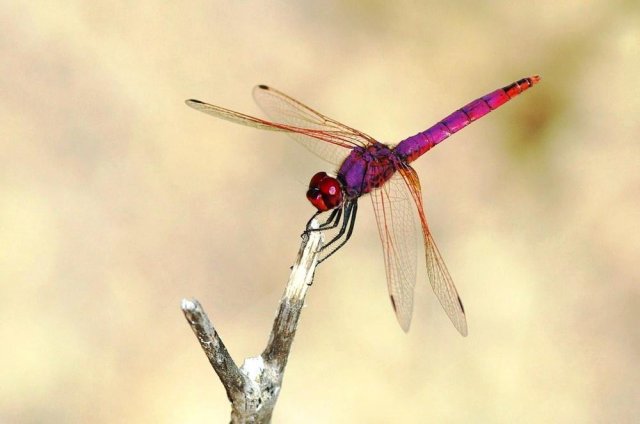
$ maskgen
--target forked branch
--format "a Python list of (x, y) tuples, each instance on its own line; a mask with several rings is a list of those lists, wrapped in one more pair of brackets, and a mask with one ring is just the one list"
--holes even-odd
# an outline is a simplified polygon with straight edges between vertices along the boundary
[[(321, 231), (312, 231), (302, 237), (302, 243), (288, 283), (280, 303), (267, 346), (260, 356), (245, 359), (243, 364), (239, 369), (231, 357), (215, 329), (198, 301), (194, 299), (182, 299), (182, 309), (184, 314), (214, 370), (224, 386), (232, 406), (231, 423), (269, 423), (280, 391), (284, 372), (307, 291), (312, 281), (323, 243), (323, 237)], [(318, 229), (318, 223), (314, 220), (310, 226), (314, 229)]]

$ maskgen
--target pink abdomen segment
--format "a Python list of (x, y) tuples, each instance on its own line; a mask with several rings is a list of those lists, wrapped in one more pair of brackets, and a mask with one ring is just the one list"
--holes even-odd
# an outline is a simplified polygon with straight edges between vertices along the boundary
[(448, 116), (428, 129), (402, 141), (394, 148), (394, 153), (408, 163), (411, 162), (442, 141), (471, 123), (487, 114), (534, 85), (540, 80), (540, 76), (533, 76), (528, 78), (524, 78), (507, 86), (492, 92), (471, 102)]

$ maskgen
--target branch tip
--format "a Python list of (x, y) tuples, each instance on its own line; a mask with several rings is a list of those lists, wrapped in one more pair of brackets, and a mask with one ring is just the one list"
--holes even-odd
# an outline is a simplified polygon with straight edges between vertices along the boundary
[(200, 306), (198, 301), (194, 299), (183, 298), (181, 302), (181, 308), (185, 313), (188, 312), (192, 312), (196, 310)]

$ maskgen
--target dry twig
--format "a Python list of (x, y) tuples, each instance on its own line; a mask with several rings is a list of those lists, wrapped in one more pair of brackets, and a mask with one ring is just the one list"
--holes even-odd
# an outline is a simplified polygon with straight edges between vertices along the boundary
[[(267, 346), (260, 356), (245, 359), (243, 364), (239, 369), (230, 356), (222, 341), (198, 301), (194, 299), (182, 299), (182, 309), (185, 316), (210, 362), (225, 388), (232, 406), (231, 423), (269, 423), (279, 394), (285, 369), (308, 287), (311, 283), (318, 260), (318, 254), (324, 240), (321, 231), (313, 231), (304, 237), (287, 286), (282, 297)], [(317, 222), (313, 221), (312, 228), (317, 228)]]

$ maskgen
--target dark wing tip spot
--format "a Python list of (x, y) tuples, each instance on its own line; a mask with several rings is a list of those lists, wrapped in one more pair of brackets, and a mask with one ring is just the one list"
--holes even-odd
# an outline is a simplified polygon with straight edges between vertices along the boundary
[(465, 313), (465, 310), (461, 300), (459, 296), (458, 295), (457, 299), (463, 313)]
[(200, 104), (204, 104), (203, 102), (195, 99), (189, 99), (184, 102), (187, 104), (193, 103)]
[(259, 86), (258, 84), (258, 88), (266, 90), (269, 88), (267, 85), (260, 84)]
[(397, 309), (395, 301), (393, 296), (390, 296), (390, 298), (394, 312), (398, 313), (397, 312)]

